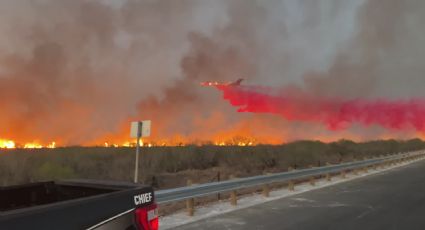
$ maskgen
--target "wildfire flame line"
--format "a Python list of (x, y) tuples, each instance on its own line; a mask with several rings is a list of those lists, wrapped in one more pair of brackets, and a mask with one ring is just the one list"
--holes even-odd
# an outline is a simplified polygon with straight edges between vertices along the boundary
[(51, 148), (56, 148), (56, 142), (52, 142), (47, 144), (48, 145), (43, 145), (39, 143), (35, 142), (32, 142), (26, 143), (21, 146), (22, 145), (17, 145), (15, 141), (7, 139), (0, 139), (0, 149), (13, 149), (17, 148), (32, 149)]
[(16, 146), (14, 141), (2, 139), (0, 139), (0, 148), (12, 149), (16, 147), (14, 146)]
[[(228, 146), (252, 146), (256, 144), (255, 140), (241, 141), (230, 141), (232, 140), (224, 141), (217, 141), (209, 143), (180, 143), (178, 144), (164, 141), (160, 142), (148, 142), (141, 140), (141, 147), (149, 147), (172, 146), (176, 146), (199, 145), (205, 145)], [(16, 143), (15, 141), (7, 139), (0, 139), (0, 149), (16, 149), (20, 148), (27, 149), (37, 149), (48, 148), (52, 149), (57, 147), (56, 142), (52, 142), (45, 145), (36, 142), (32, 142), (26, 143), (22, 145)], [(96, 144), (93, 146), (112, 147), (136, 147), (136, 141), (126, 141), (121, 143), (115, 142), (105, 142), (102, 144)]]

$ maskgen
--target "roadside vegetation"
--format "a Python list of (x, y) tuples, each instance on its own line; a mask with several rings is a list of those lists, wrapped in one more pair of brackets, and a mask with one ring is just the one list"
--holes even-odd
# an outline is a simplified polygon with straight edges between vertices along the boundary
[[(425, 143), (419, 139), (414, 139), (406, 141), (385, 140), (357, 143), (347, 140), (329, 143), (325, 143), (317, 141), (299, 141), (281, 145), (262, 145), (246, 147), (232, 146), (195, 146), (142, 148), (142, 155), (140, 169), (140, 176), (145, 183), (151, 184), (160, 189), (182, 186), (186, 185), (188, 179), (198, 183), (221, 180), (225, 180), (231, 176), (241, 177), (276, 172), (286, 171), (288, 167), (301, 168), (323, 165), (327, 163), (336, 163), (363, 159), (363, 158), (416, 150), (425, 149)], [(0, 150), (0, 176), (1, 186), (49, 180), (74, 179), (86, 179), (132, 181), (134, 166), (134, 148), (71, 147), (66, 148), (46, 149), (22, 149)]]

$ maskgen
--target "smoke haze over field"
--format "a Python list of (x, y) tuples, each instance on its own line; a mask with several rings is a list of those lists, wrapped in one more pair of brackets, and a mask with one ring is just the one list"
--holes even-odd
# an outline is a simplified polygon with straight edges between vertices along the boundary
[(246, 77), (247, 83), (301, 90), (319, 98), (329, 97), (349, 100), (382, 98), (393, 100), (407, 100), (411, 98), (425, 98), (423, 75), (425, 71), (425, 2), (418, 0), (390, 0), (384, 1), (362, 0), (279, 0), (266, 1), (148, 0), (144, 1), (132, 0), (3, 0), (0, 5), (0, 137), (20, 141), (38, 140), (43, 142), (56, 141), (64, 145), (101, 143), (107, 140), (126, 140), (128, 136), (128, 121), (138, 118), (153, 120), (153, 139), (178, 142), (207, 140), (220, 141), (236, 137), (255, 137), (258, 141), (276, 143), (289, 140), (310, 138), (328, 140), (343, 138), (369, 139), (386, 137), (405, 138), (419, 135), (415, 129), (392, 130), (378, 125), (367, 127), (355, 124), (347, 130), (330, 131), (325, 125), (309, 122), (291, 121), (269, 114), (240, 114), (221, 99), (219, 92), (198, 86), (201, 81), (229, 81)]

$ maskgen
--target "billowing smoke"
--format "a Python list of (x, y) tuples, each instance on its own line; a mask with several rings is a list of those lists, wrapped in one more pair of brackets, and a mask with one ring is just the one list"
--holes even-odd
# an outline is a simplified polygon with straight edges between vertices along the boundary
[(102, 0), (25, 0), (21, 1), (5, 0), (0, 3), (0, 137), (26, 141), (30, 140), (57, 141), (62, 144), (82, 144), (101, 143), (108, 139), (125, 140), (128, 135), (128, 121), (135, 119), (153, 119), (153, 136), (157, 140), (194, 141), (251, 136), (263, 142), (276, 142), (304, 138), (334, 139), (343, 138), (366, 139), (384, 137), (410, 137), (416, 135), (415, 128), (388, 132), (385, 125), (366, 127), (354, 125), (347, 130), (329, 131), (327, 125), (288, 120), (275, 115), (238, 113), (229, 105), (219, 100), (219, 92), (199, 87), (201, 81), (229, 81), (239, 78), (246, 78), (249, 84), (295, 88), (317, 99), (337, 98), (338, 102), (386, 99), (405, 101), (411, 98), (424, 98), (423, 81), (425, 50), (423, 45), (425, 14), (425, 2), (417, 0), (404, 1), (392, 0), (381, 3), (371, 0), (345, 1), (336, 0), (308, 1), (232, 1)]

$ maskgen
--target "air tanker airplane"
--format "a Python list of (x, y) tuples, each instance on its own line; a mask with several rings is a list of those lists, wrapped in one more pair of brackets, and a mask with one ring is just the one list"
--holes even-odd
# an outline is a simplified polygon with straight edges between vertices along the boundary
[(244, 79), (242, 78), (239, 79), (234, 82), (222, 83), (218, 82), (214, 82), (210, 81), (204, 82), (201, 83), (201, 86), (239, 86)]

